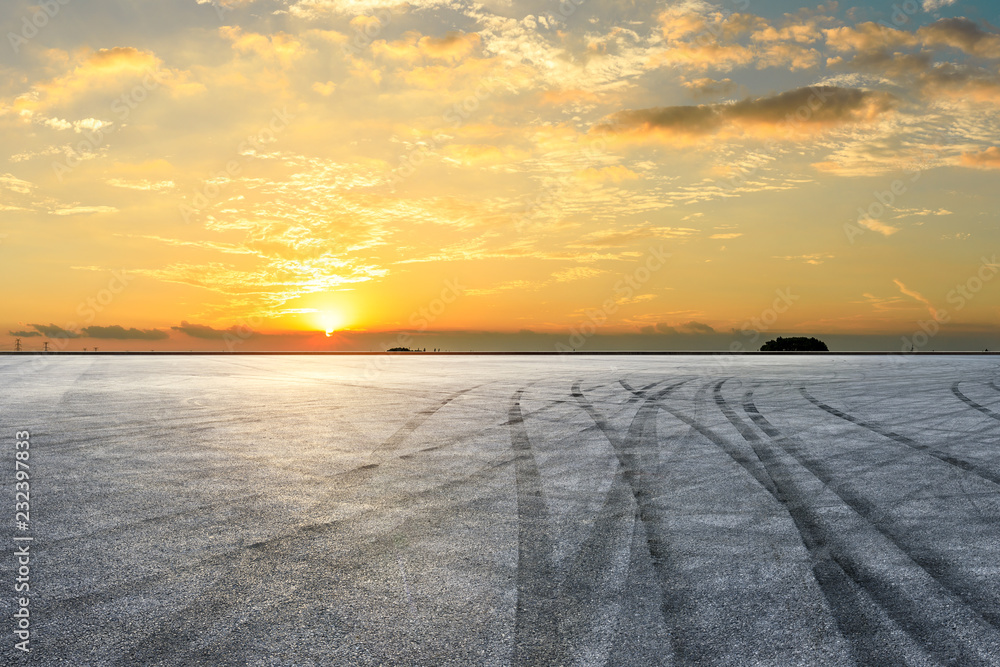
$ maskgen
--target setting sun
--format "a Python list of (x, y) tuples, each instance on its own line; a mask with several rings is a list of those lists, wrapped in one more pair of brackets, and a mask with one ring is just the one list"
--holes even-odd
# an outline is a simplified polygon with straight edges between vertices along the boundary
[(327, 337), (331, 336), (333, 332), (341, 328), (345, 325), (345, 319), (341, 313), (334, 311), (323, 311), (318, 314), (321, 327), (324, 330)]

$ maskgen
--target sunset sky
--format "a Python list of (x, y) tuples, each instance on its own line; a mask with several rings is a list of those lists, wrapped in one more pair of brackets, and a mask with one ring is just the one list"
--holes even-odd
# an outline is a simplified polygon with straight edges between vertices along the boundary
[(1000, 169), (1000, 4), (943, 0), (807, 4), (782, 0), (564, 1), (200, 0), (7, 0), (0, 23), (0, 257), (3, 276), (0, 349), (40, 349), (44, 340), (61, 349), (380, 349), (400, 341), (451, 349), (551, 349), (561, 342), (573, 348), (755, 349), (771, 335), (813, 335), (843, 342), (840, 349), (898, 349), (915, 336), (917, 349), (1000, 348)]

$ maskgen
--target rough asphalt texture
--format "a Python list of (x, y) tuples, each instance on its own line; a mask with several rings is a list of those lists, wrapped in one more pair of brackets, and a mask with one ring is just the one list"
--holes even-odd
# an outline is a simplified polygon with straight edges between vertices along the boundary
[[(997, 665), (1000, 661), (1000, 398), (997, 362), (988, 357), (238, 357), (80, 357), (0, 358), (0, 498), (9, 516), (0, 516), (0, 665), (460, 665)], [(31, 431), (31, 654), (14, 650), (14, 433)]]

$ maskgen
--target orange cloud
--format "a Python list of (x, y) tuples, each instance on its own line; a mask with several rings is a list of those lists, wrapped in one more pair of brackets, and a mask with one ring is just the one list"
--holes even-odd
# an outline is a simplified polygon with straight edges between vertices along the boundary
[(690, 91), (695, 99), (707, 97), (716, 97), (730, 94), (736, 92), (741, 87), (729, 78), (718, 80), (707, 78), (700, 78), (698, 79), (682, 81), (682, 85)]
[(271, 35), (267, 35), (256, 33), (244, 33), (240, 27), (224, 26), (219, 29), (220, 35), (231, 41), (234, 49), (242, 53), (250, 53), (255, 54), (266, 60), (274, 61), (284, 67), (290, 66), (292, 62), (302, 56), (308, 49), (299, 40), (292, 36), (284, 33), (278, 33)]
[(68, 104), (82, 97), (111, 88), (120, 95), (125, 83), (145, 79), (148, 90), (162, 85), (176, 94), (188, 94), (204, 90), (203, 85), (188, 81), (188, 73), (161, 67), (164, 63), (153, 53), (130, 47), (115, 47), (94, 52), (83, 52), (77, 65), (63, 75), (35, 85), (32, 94), (20, 97), (14, 107), (19, 110), (34, 111), (56, 107)]
[(967, 152), (962, 154), (960, 158), (960, 165), (967, 167), (981, 169), (1000, 169), (1000, 147), (990, 147), (983, 151), (979, 152)]
[(481, 40), (477, 33), (449, 32), (443, 37), (422, 36), (418, 33), (412, 31), (405, 34), (402, 39), (395, 41), (377, 40), (371, 44), (372, 52), (377, 56), (413, 63), (426, 59), (441, 60), (455, 63), (467, 57), (479, 48)]
[(828, 47), (841, 52), (854, 51), (869, 51), (916, 46), (919, 42), (918, 38), (909, 32), (889, 28), (873, 22), (864, 22), (851, 27), (846, 26), (824, 30)]
[(752, 63), (755, 58), (755, 53), (751, 48), (738, 44), (725, 45), (716, 43), (711, 43), (706, 45), (688, 44), (679, 44), (653, 57), (650, 64), (654, 66), (685, 66), (695, 70), (713, 69), (722, 70), (727, 70)]

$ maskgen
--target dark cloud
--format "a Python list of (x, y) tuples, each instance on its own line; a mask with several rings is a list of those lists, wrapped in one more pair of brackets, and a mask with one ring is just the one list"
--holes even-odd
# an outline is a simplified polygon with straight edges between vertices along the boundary
[(39, 331), (9, 331), (9, 335), (17, 337), (38, 337), (42, 335)]
[(892, 52), (882, 49), (860, 52), (848, 61), (837, 59), (828, 63), (830, 69), (835, 69), (886, 74), (892, 76), (903, 76), (922, 73), (928, 70), (933, 64), (933, 55), (929, 50), (911, 54)]
[(706, 324), (694, 321), (691, 321), (685, 324), (680, 325), (676, 328), (682, 333), (697, 334), (712, 334), (717, 333), (712, 326)]
[(731, 104), (662, 107), (623, 111), (614, 115), (604, 127), (613, 131), (663, 132), (692, 135), (713, 134), (726, 127), (735, 127), (747, 130), (756, 127), (773, 128), (787, 125), (789, 130), (800, 131), (870, 121), (896, 107), (896, 97), (884, 92), (829, 86), (817, 86), (796, 89), (768, 97), (750, 98)]
[(919, 78), (925, 96), (933, 97), (946, 96), (966, 101), (993, 102), (1000, 101), (1000, 79), (995, 72), (983, 68), (951, 63), (944, 63), (932, 67)]
[(105, 326), (92, 326), (83, 328), (82, 331), (87, 337), (100, 339), (135, 340), (161, 340), (169, 338), (169, 334), (165, 331), (155, 329), (143, 330), (132, 328), (126, 329), (119, 325)]
[(976, 23), (963, 17), (941, 19), (930, 25), (922, 27), (916, 33), (926, 45), (945, 46), (961, 50), (968, 54), (988, 58), (1000, 58), (1000, 34), (984, 30)]
[(691, 321), (686, 323), (672, 326), (662, 322), (658, 323), (654, 326), (645, 326), (641, 328), (641, 332), (645, 334), (680, 335), (700, 335), (713, 334), (718, 333), (709, 325), (695, 321)]
[(182, 320), (181, 326), (174, 326), (170, 328), (195, 338), (211, 340), (222, 340), (228, 335), (234, 335), (246, 338), (248, 333), (253, 334), (248, 329), (235, 326), (225, 329), (216, 329), (208, 325), (194, 324)]
[(54, 324), (45, 325), (39, 324), (28, 324), (32, 327), (45, 336), (51, 338), (79, 338), (80, 334), (76, 332), (68, 330)]

